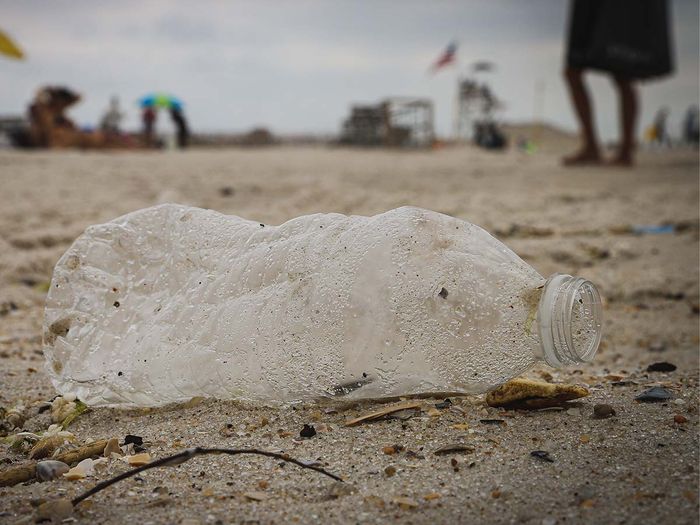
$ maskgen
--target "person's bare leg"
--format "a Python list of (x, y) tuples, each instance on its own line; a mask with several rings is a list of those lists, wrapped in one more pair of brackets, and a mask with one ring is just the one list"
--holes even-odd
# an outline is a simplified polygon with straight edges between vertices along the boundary
[(632, 166), (634, 162), (635, 138), (635, 134), (638, 112), (638, 98), (637, 91), (632, 80), (623, 77), (615, 76), (614, 81), (618, 90), (620, 105), (620, 122), (621, 140), (618, 152), (611, 162), (616, 165), (627, 166)]
[(566, 68), (565, 76), (574, 108), (582, 131), (583, 139), (583, 146), (580, 151), (563, 159), (564, 165), (570, 166), (600, 163), (601, 159), (598, 143), (596, 136), (593, 118), (592, 107), (588, 91), (583, 79), (583, 69)]

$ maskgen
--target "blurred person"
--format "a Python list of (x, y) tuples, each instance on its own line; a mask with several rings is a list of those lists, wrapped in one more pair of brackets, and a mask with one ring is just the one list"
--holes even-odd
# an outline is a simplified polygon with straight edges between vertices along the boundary
[(578, 152), (563, 159), (564, 166), (599, 164), (603, 161), (594, 122), (591, 100), (583, 76), (587, 70), (596, 70), (610, 74), (619, 95), (621, 139), (612, 163), (623, 166), (630, 166), (634, 163), (635, 135), (639, 106), (636, 83), (641, 80), (668, 75), (673, 69), (669, 42), (670, 32), (667, 0), (573, 0), (571, 5), (565, 77), (578, 121), (582, 132), (583, 146)]
[(171, 118), (176, 127), (177, 137), (177, 144), (180, 149), (183, 149), (187, 147), (189, 140), (189, 132), (186, 120), (181, 108), (179, 106), (173, 105), (170, 109)]
[(114, 96), (110, 100), (110, 105), (102, 118), (100, 126), (103, 132), (110, 134), (120, 134), (120, 125), (124, 115), (120, 110), (118, 97)]
[(663, 107), (657, 113), (654, 119), (653, 128), (654, 131), (653, 136), (653, 143), (659, 146), (670, 148), (672, 144), (668, 132), (667, 123), (670, 112), (669, 108)]
[(698, 108), (695, 104), (689, 107), (683, 120), (682, 133), (683, 140), (686, 145), (692, 145), (696, 148), (698, 148), (700, 141), (700, 118)]
[(155, 109), (151, 106), (145, 106), (142, 111), (142, 116), (143, 130), (144, 140), (147, 145), (152, 145), (154, 141), (155, 122), (157, 117)]

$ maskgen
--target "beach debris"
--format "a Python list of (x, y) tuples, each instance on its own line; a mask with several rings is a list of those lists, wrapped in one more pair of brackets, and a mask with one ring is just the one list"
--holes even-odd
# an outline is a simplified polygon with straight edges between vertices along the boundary
[(395, 420), (406, 421), (421, 414), (421, 410), (418, 408), (414, 409), (410, 409), (400, 410), (396, 412), (387, 415), (384, 419)]
[(673, 398), (673, 396), (671, 392), (665, 388), (656, 386), (649, 389), (636, 396), (635, 400), (639, 402), (649, 403), (658, 402), (662, 402), (667, 401)]
[(70, 466), (60, 461), (52, 460), (45, 460), (37, 463), (36, 468), (36, 478), (42, 481), (49, 481), (57, 478), (70, 470)]
[(413, 499), (408, 497), (394, 497), (392, 501), (400, 507), (400, 508), (408, 510), (409, 509), (413, 509), (419, 507), (419, 503)]
[(674, 417), (674, 422), (677, 424), (684, 424), (688, 421), (686, 417), (680, 414), (675, 414)]
[(315, 436), (317, 432), (313, 425), (304, 424), (302, 429), (299, 434), (301, 438), (307, 438), (305, 439), (311, 438)]
[(250, 491), (242, 493), (244, 494), (242, 495), (249, 500), (256, 501), (263, 501), (269, 498), (271, 496), (270, 495), (264, 492), (258, 491)]
[(4, 419), (8, 424), (11, 429), (18, 428), (22, 427), (26, 419), (25, 412), (25, 407), (22, 405), (17, 405), (12, 408), (5, 411)]
[(383, 453), (387, 455), (393, 455), (403, 450), (405, 448), (401, 445), (396, 444), (391, 446), (386, 446), (382, 448)]
[(452, 402), (449, 398), (445, 398), (442, 402), (439, 402), (435, 404), (435, 408), (440, 409), (446, 409), (450, 408), (453, 403)]
[(537, 450), (530, 452), (530, 456), (531, 456), (540, 460), (544, 462), (548, 462), (553, 463), (554, 459), (550, 456), (549, 452), (541, 450)]
[(235, 191), (233, 187), (229, 186), (224, 186), (220, 188), (219, 189), (219, 194), (224, 197), (229, 197), (234, 195)]
[(609, 418), (616, 415), (616, 412), (612, 406), (607, 404), (595, 404), (593, 410), (593, 417), (596, 419), (604, 419)]
[(389, 466), (388, 466), (384, 469), (384, 473), (386, 476), (387, 477), (391, 477), (395, 475), (397, 471), (396, 467), (395, 467), (391, 465)]
[(585, 387), (577, 385), (554, 384), (526, 379), (514, 379), (500, 386), (486, 395), (486, 403), (490, 406), (533, 410), (552, 407), (566, 407), (568, 401), (588, 396), (590, 392)]
[(648, 351), (656, 353), (661, 353), (666, 351), (667, 347), (666, 343), (662, 341), (655, 341), (651, 343), (650, 343), (648, 347)]
[(442, 497), (439, 493), (438, 493), (432, 492), (434, 493), (429, 493), (423, 496), (423, 499), (427, 501), (430, 501), (438, 499)]
[(443, 446), (434, 451), (434, 455), (445, 455), (453, 453), (463, 453), (470, 454), (475, 452), (475, 447), (471, 446), (461, 443), (455, 443)]
[(452, 468), (454, 472), (459, 472), (459, 461), (455, 458), (451, 458), (450, 463)]
[(57, 449), (63, 445), (71, 443), (75, 441), (75, 437), (72, 433), (65, 431), (51, 432), (51, 427), (57, 427), (59, 430), (61, 427), (57, 425), (52, 425), (42, 438), (36, 442), (29, 452), (29, 459), (41, 459), (52, 456)]
[(59, 498), (53, 500), (47, 501), (39, 505), (35, 512), (35, 522), (40, 522), (49, 521), (53, 523), (59, 523), (71, 517), (73, 513), (73, 505), (69, 499), (63, 498)]
[[(100, 440), (57, 455), (53, 459), (70, 465), (91, 457), (102, 455), (104, 449), (106, 445), (106, 440)], [(8, 469), (0, 473), (0, 487), (7, 486), (12, 486), (35, 478), (36, 474), (36, 462), (29, 463)]]
[(63, 477), (69, 480), (78, 480), (83, 479), (94, 474), (94, 468), (93, 459), (87, 458), (78, 463), (75, 467), (71, 468), (69, 471), (63, 474)]
[(145, 452), (129, 456), (128, 455), (125, 459), (130, 466), (140, 466), (148, 464), (151, 460), (151, 457), (149, 453)]
[(56, 397), (51, 404), (51, 415), (54, 423), (59, 423), (63, 429), (67, 428), (76, 418), (88, 410), (88, 406), (76, 398), (75, 394), (64, 394), (66, 395)]
[(456, 430), (467, 430), (469, 429), (469, 425), (465, 423), (457, 423), (459, 424), (454, 424), (449, 427), (452, 428)]
[(134, 452), (138, 453), (146, 451), (146, 448), (142, 445), (144, 444), (142, 436), (127, 434), (124, 439), (122, 446), (127, 447), (130, 445)]
[(108, 440), (103, 452), (104, 457), (111, 457), (113, 453), (121, 456), (125, 455), (119, 445), (117, 438), (112, 438)]
[(490, 425), (506, 425), (506, 424), (505, 420), (501, 419), (490, 419), (486, 418), (488, 419), (481, 419), (479, 420), (481, 424)]
[(363, 498), (364, 502), (370, 505), (372, 505), (378, 508), (383, 509), (385, 506), (385, 501), (381, 498), (377, 496), (373, 495), (368, 495)]
[(409, 409), (415, 409), (420, 408), (421, 403), (416, 401), (406, 401), (384, 407), (380, 409), (371, 411), (356, 418), (351, 419), (345, 422), (345, 426), (354, 426), (363, 423), (375, 421), (384, 418), (393, 413)]
[(648, 372), (672, 372), (677, 369), (676, 365), (668, 362), (656, 362), (649, 365), (646, 370)]

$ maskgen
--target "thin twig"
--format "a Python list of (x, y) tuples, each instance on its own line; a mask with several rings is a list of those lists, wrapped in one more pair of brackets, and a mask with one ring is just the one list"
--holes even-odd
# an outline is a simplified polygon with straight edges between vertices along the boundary
[(320, 467), (306, 464), (287, 455), (256, 449), (237, 449), (215, 448), (203, 448), (197, 447), (187, 449), (180, 453), (158, 459), (144, 465), (118, 475), (112, 478), (99, 483), (92, 488), (71, 500), (74, 507), (84, 500), (98, 492), (120, 481), (136, 475), (146, 470), (163, 466), (175, 466), (183, 463), (191, 459), (196, 456), (225, 454), (230, 455), (251, 454), (260, 455), (277, 459), (287, 462), (295, 464), (303, 468), (314, 470), (335, 480), (342, 482), (341, 478), (331, 473)]

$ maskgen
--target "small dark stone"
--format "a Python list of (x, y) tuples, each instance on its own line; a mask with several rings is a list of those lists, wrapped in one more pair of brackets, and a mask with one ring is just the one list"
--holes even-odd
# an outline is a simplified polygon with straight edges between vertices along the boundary
[(635, 400), (639, 402), (646, 402), (646, 403), (667, 401), (673, 398), (673, 394), (666, 389), (661, 387), (652, 387), (635, 397)]
[(530, 455), (542, 461), (547, 462), (553, 463), (554, 459), (550, 457), (549, 452), (540, 450), (537, 450), (530, 452)]
[(132, 444), (141, 446), (142, 444), (143, 446), (143, 438), (139, 436), (133, 435), (126, 435), (124, 441), (124, 445)]
[(607, 404), (596, 404), (593, 411), (595, 419), (604, 419), (609, 418), (616, 415), (616, 412), (613, 407)]
[(442, 287), (438, 295), (444, 299), (446, 299), (448, 295), (448, 290), (447, 292), (446, 288)]
[(300, 437), (305, 438), (310, 438), (316, 435), (316, 432), (315, 428), (311, 425), (305, 424), (300, 432)]
[(445, 409), (449, 408), (452, 404), (451, 400), (449, 398), (445, 398), (442, 402), (435, 403), (435, 407), (439, 409)]
[(224, 186), (219, 189), (219, 191), (220, 195), (226, 197), (232, 196), (236, 193), (235, 192), (234, 188), (230, 186)]
[(119, 301), (115, 301), (113, 304), (113, 306), (118, 308), (120, 305)]
[(671, 372), (677, 369), (676, 365), (668, 362), (656, 362), (651, 364), (646, 368), (647, 372)]
[(126, 435), (124, 441), (123, 445), (125, 446), (133, 443), (133, 448), (135, 452), (143, 452), (147, 449), (143, 445), (143, 438), (139, 436), (133, 435)]
[(495, 425), (505, 425), (505, 420), (501, 419), (479, 419), (480, 423), (484, 424)]

